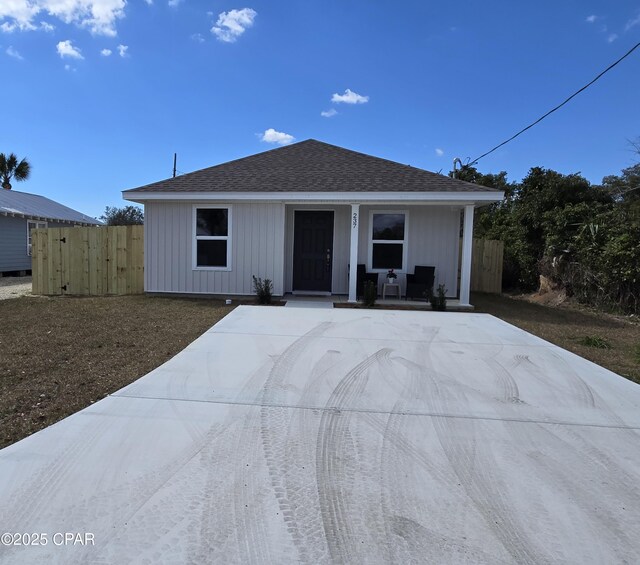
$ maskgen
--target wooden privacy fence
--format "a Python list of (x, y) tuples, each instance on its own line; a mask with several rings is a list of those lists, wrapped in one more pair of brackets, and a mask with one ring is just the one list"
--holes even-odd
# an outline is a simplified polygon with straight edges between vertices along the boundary
[[(32, 230), (32, 256), (33, 294), (44, 295), (113, 295), (136, 294), (144, 292), (143, 268), (143, 226), (73, 227), (38, 229)], [(503, 242), (494, 240), (474, 239), (471, 275), (471, 290), (490, 293), (500, 293), (502, 288)]]
[(114, 295), (135, 294), (144, 292), (143, 271), (143, 225), (129, 226), (73, 227), (37, 229), (32, 230), (32, 293), (42, 295)]
[(471, 277), (471, 291), (500, 294), (502, 290), (503, 257), (504, 245), (502, 241), (494, 240), (474, 239), (473, 243)]

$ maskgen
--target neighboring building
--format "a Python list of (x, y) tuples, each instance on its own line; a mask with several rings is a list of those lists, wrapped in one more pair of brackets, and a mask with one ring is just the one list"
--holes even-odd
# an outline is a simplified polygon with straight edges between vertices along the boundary
[[(393, 267), (402, 286), (405, 273), (412, 273), (416, 265), (435, 265), (435, 285), (444, 284), (450, 297), (459, 296), (462, 305), (469, 304), (469, 291), (474, 207), (502, 200), (504, 193), (424, 170), (312, 140), (308, 140), (123, 192), (124, 199), (145, 204), (145, 290), (149, 292), (200, 293), (222, 295), (253, 295), (252, 275), (273, 280), (275, 296), (290, 292), (348, 294), (350, 302), (356, 299), (356, 270), (348, 265), (365, 264), (369, 272), (385, 273)], [(461, 213), (464, 221), (460, 290), (458, 284)]]
[(42, 196), (21, 192), (14, 190), (0, 189), (0, 273), (31, 270), (31, 229), (51, 227), (101, 225), (99, 221)]

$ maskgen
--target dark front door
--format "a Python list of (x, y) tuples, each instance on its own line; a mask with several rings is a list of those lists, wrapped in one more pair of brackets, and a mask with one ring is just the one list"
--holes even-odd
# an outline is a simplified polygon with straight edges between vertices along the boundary
[(294, 228), (293, 277), (293, 291), (320, 291), (331, 292), (332, 270), (334, 211), (295, 211)]

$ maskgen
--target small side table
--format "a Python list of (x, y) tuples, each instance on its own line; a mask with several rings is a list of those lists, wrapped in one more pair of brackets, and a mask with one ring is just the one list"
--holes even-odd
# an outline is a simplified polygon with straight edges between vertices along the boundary
[(397, 294), (398, 299), (402, 299), (401, 292), (401, 288), (399, 283), (384, 283), (383, 286), (382, 298), (386, 300), (386, 295), (388, 290), (390, 289), (394, 289), (396, 294)]

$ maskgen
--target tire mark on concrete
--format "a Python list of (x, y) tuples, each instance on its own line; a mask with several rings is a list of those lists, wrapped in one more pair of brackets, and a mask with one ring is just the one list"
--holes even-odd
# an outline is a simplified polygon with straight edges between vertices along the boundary
[(414, 520), (401, 515), (393, 515), (388, 518), (396, 543), (404, 543), (407, 557), (403, 560), (394, 560), (393, 563), (409, 563), (413, 564), (436, 563), (446, 556), (449, 563), (484, 563), (492, 565), (507, 564), (512, 562), (497, 558), (495, 555), (490, 555), (478, 547), (467, 542), (463, 543), (454, 541), (444, 537)]
[(518, 385), (512, 374), (494, 358), (485, 358), (484, 360), (487, 366), (491, 369), (492, 373), (497, 379), (499, 388), (502, 392), (502, 401), (505, 402), (517, 404), (521, 404), (525, 402), (520, 398), (520, 393)]
[[(245, 558), (250, 550), (246, 548), (246, 540), (237, 538), (240, 531), (239, 524), (244, 523), (247, 514), (260, 499), (260, 495), (253, 492), (254, 471), (259, 464), (258, 451), (251, 448), (251, 441), (255, 441), (255, 428), (257, 407), (249, 406), (241, 410), (232, 407), (222, 426), (223, 434), (216, 442), (208, 442), (202, 451), (201, 458), (202, 472), (206, 479), (206, 486), (201, 494), (200, 517), (198, 524), (201, 543), (193, 546), (199, 548), (197, 554), (191, 554), (192, 562), (197, 563), (209, 562), (241, 562), (241, 552)], [(244, 400), (263, 384), (274, 363), (275, 356), (269, 358), (251, 374), (236, 396), (236, 400)], [(225, 513), (221, 513), (221, 508), (227, 509)], [(186, 402), (185, 410), (190, 409)]]
[(367, 384), (371, 367), (380, 364), (381, 360), (388, 358), (391, 350), (384, 347), (368, 357), (348, 372), (333, 391), (326, 404), (319, 427), (316, 448), (316, 460), (317, 486), (324, 529), (332, 562), (356, 562), (360, 556), (355, 534), (358, 529), (357, 513), (348, 511), (348, 501), (354, 494), (355, 468), (353, 439), (350, 428), (354, 412), (340, 412), (341, 407), (349, 406), (357, 397), (363, 393)]
[[(557, 427), (562, 433), (571, 437), (571, 442), (562, 439), (547, 426), (536, 422), (532, 422), (525, 425), (512, 425), (505, 427), (515, 443), (531, 452), (544, 451), (548, 453), (554, 445), (556, 452), (563, 453), (563, 460), (551, 466), (548, 461), (532, 458), (538, 469), (552, 479), (545, 484), (562, 485), (562, 491), (571, 493), (574, 504), (580, 507), (587, 517), (593, 514), (590, 499), (593, 484), (609, 485), (606, 490), (614, 491), (618, 500), (625, 501), (632, 492), (637, 503), (640, 503), (636, 478), (628, 475), (619, 465), (595, 446), (586, 441), (575, 429), (564, 426)], [(615, 516), (602, 507), (597, 514), (601, 534), (608, 530), (616, 544), (632, 545), (624, 529)], [(554, 560), (563, 555), (562, 543), (553, 524), (546, 518), (544, 526), (549, 549), (555, 548)], [(507, 405), (497, 405), (496, 409), (500, 416), (512, 418), (518, 414), (515, 408)], [(591, 400), (596, 398), (590, 394), (581, 394), (580, 405), (591, 407)], [(493, 360), (491, 367), (509, 373), (497, 360)], [(549, 516), (545, 509), (538, 513), (538, 522), (542, 527), (543, 516)], [(612, 484), (612, 478), (621, 475), (626, 478), (618, 484)], [(539, 450), (533, 448), (539, 443), (541, 435), (547, 438), (543, 442)], [(579, 391), (582, 387), (574, 382), (574, 389)], [(586, 473), (588, 480), (581, 479)], [(575, 374), (576, 379), (582, 380)]]
[(595, 407), (595, 401), (593, 392), (590, 386), (579, 376), (575, 372), (566, 361), (559, 355), (555, 351), (551, 351), (551, 354), (566, 370), (562, 373), (567, 376), (570, 389), (571, 396), (578, 399), (580, 405), (591, 408)]
[[(636, 557), (640, 560), (640, 553), (637, 548), (636, 538), (629, 531), (629, 523), (621, 521), (620, 517), (613, 513), (605, 506), (599, 505), (595, 513), (593, 494), (594, 485), (598, 485), (598, 490), (600, 497), (607, 493), (607, 498), (617, 500), (619, 505), (626, 505), (630, 508), (637, 508), (640, 501), (636, 493), (625, 492), (626, 483), (614, 480), (617, 474), (615, 469), (606, 470), (594, 465), (592, 459), (579, 452), (575, 445), (562, 439), (546, 428), (543, 435), (547, 438), (540, 442), (540, 449), (533, 453), (546, 453), (542, 456), (531, 456), (530, 460), (539, 472), (546, 477), (545, 484), (552, 485), (571, 500), (573, 506), (580, 509), (583, 516), (582, 528), (590, 528), (592, 536), (597, 536), (602, 546), (611, 551), (608, 556), (604, 554), (599, 557), (591, 556), (595, 562), (606, 562), (611, 560), (611, 553), (616, 555), (615, 562), (624, 562), (630, 548), (635, 548)], [(561, 453), (560, 457), (554, 457), (549, 453)], [(557, 540), (556, 545), (562, 547), (561, 542)], [(565, 553), (564, 558), (570, 558)]]
[[(244, 488), (244, 483), (238, 486), (239, 473), (232, 463), (237, 454), (238, 444), (236, 437), (242, 435), (241, 424), (237, 419), (234, 423), (230, 422), (225, 426), (225, 432), (219, 441), (207, 445), (202, 454), (202, 473), (206, 477), (205, 486), (201, 494), (202, 502), (200, 516), (198, 521), (200, 542), (193, 546), (198, 552), (190, 552), (190, 562), (195, 563), (217, 562), (236, 563), (241, 561), (241, 555), (235, 529), (240, 519), (237, 514), (237, 508), (234, 501), (238, 488)], [(241, 458), (241, 464), (245, 464), (245, 458)], [(241, 513), (246, 509), (240, 508)]]
[(81, 435), (77, 433), (74, 440), (49, 462), (37, 471), (9, 497), (0, 521), (5, 526), (10, 524), (14, 531), (29, 531), (35, 516), (39, 516), (45, 512), (51, 496), (56, 494), (68, 478), (71, 471), (83, 464), (83, 458), (93, 447), (103, 433), (108, 427), (108, 418), (97, 415), (86, 413), (82, 415), (93, 419), (92, 425), (89, 432)]
[[(316, 482), (315, 457), (315, 444), (307, 440), (316, 436), (320, 417), (320, 410), (293, 410), (287, 432), (287, 459), (290, 463), (286, 478), (286, 497), (290, 503), (300, 533), (307, 548), (308, 563), (330, 563), (328, 544), (325, 538)], [(311, 404), (311, 398), (318, 383), (335, 371), (339, 373), (340, 364), (344, 362), (339, 351), (328, 350), (312, 368), (300, 397), (300, 405)]]
[[(479, 422), (473, 422), (457, 419), (434, 416), (433, 421), (439, 441), (454, 473), (455, 473), (470, 499), (495, 537), (516, 562), (521, 563), (533, 564), (541, 562), (539, 554), (532, 545), (519, 520), (511, 511), (503, 493), (508, 491), (506, 487), (495, 473), (496, 463), (490, 452), (478, 449), (477, 440)], [(422, 378), (428, 380), (432, 391), (427, 400), (431, 410), (437, 413), (448, 413), (451, 403), (468, 405), (466, 395), (459, 389), (450, 392), (448, 388), (441, 386), (433, 371), (427, 370), (407, 359), (401, 359), (403, 363)]]
[(299, 338), (284, 351), (275, 362), (264, 385), (261, 395), (260, 422), (260, 438), (269, 474), (272, 489), (280, 509), (285, 527), (297, 551), (297, 555), (291, 558), (307, 563), (315, 562), (322, 554), (322, 546), (315, 537), (306, 527), (302, 514), (311, 510), (307, 508), (300, 508), (297, 504), (293, 504), (291, 498), (296, 499), (297, 491), (297, 471), (295, 467), (297, 461), (290, 456), (293, 445), (288, 444), (291, 440), (289, 433), (292, 411), (286, 407), (272, 405), (282, 401), (280, 396), (298, 363), (316, 338), (321, 336), (336, 324), (324, 321)]
[[(111, 561), (108, 557), (110, 548), (130, 548), (129, 553), (140, 560), (149, 547), (157, 547), (169, 531), (174, 531), (176, 536), (185, 541), (187, 547), (200, 547), (202, 543), (200, 530), (196, 527), (207, 475), (204, 471), (194, 474), (184, 470), (189, 466), (201, 467), (204, 452), (213, 449), (220, 450), (225, 444), (226, 427), (214, 423), (203, 435), (200, 442), (191, 444), (183, 449), (172, 458), (169, 463), (144, 475), (133, 481), (118, 484), (117, 492), (104, 491), (97, 497), (84, 504), (84, 508), (97, 509), (104, 515), (111, 516), (116, 527), (100, 536), (100, 555), (105, 555), (105, 562)], [(155, 562), (171, 562), (171, 551), (166, 550)], [(126, 503), (113, 506), (110, 496), (117, 501), (126, 501)], [(89, 520), (95, 523), (97, 516), (90, 516)], [(173, 561), (179, 558), (173, 553)], [(93, 555), (87, 551), (87, 557)]]
[[(80, 500), (74, 504), (64, 507), (64, 514), (78, 524), (77, 531), (82, 531), (82, 525), (90, 523), (96, 524), (105, 518), (110, 518), (113, 523), (113, 528), (100, 534), (100, 553), (107, 553), (112, 543), (123, 544), (127, 547), (137, 546), (139, 550), (159, 536), (168, 521), (175, 523), (186, 519), (181, 501), (169, 496), (159, 512), (145, 511), (143, 529), (149, 532), (143, 541), (137, 536), (132, 538), (127, 524), (134, 522), (143, 508), (150, 504), (157, 506), (153, 499), (158, 496), (167, 497), (162, 491), (170, 482), (181, 482), (185, 487), (181, 492), (188, 490), (189, 480), (181, 474), (182, 469), (193, 462), (203, 448), (219, 439), (224, 430), (214, 423), (198, 442), (191, 442), (173, 456), (169, 462), (157, 468), (153, 468), (131, 480), (119, 481), (114, 485), (100, 490), (97, 494)], [(125, 477), (130, 450), (124, 451), (117, 468), (123, 468)], [(89, 549), (79, 556), (78, 562), (83, 562), (88, 555), (94, 556), (94, 548)], [(75, 531), (70, 526), (68, 531)], [(157, 528), (151, 527), (155, 523)]]
[[(408, 408), (407, 399), (414, 401), (425, 401), (425, 381), (416, 377), (415, 371), (406, 368), (402, 363), (387, 358), (383, 362), (384, 374), (398, 375), (397, 367), (403, 367), (405, 375), (402, 381), (403, 387), (396, 402), (387, 418), (386, 425), (382, 433), (382, 444), (380, 452), (380, 501), (382, 512), (383, 526), (386, 534), (387, 542), (384, 546), (384, 557), (386, 562), (409, 562), (417, 555), (426, 555), (430, 542), (415, 534), (425, 532), (419, 528), (406, 528), (401, 540), (399, 540), (394, 516), (397, 508), (403, 506), (398, 504), (397, 490), (403, 483), (403, 474), (399, 473), (398, 464), (400, 451), (408, 451), (417, 456), (418, 462), (423, 463), (426, 458), (405, 441), (395, 442), (400, 438), (405, 438), (407, 419), (400, 414)], [(427, 332), (425, 341), (420, 343), (420, 348), (427, 351), (438, 332), (437, 328)], [(403, 469), (407, 463), (403, 460)]]

